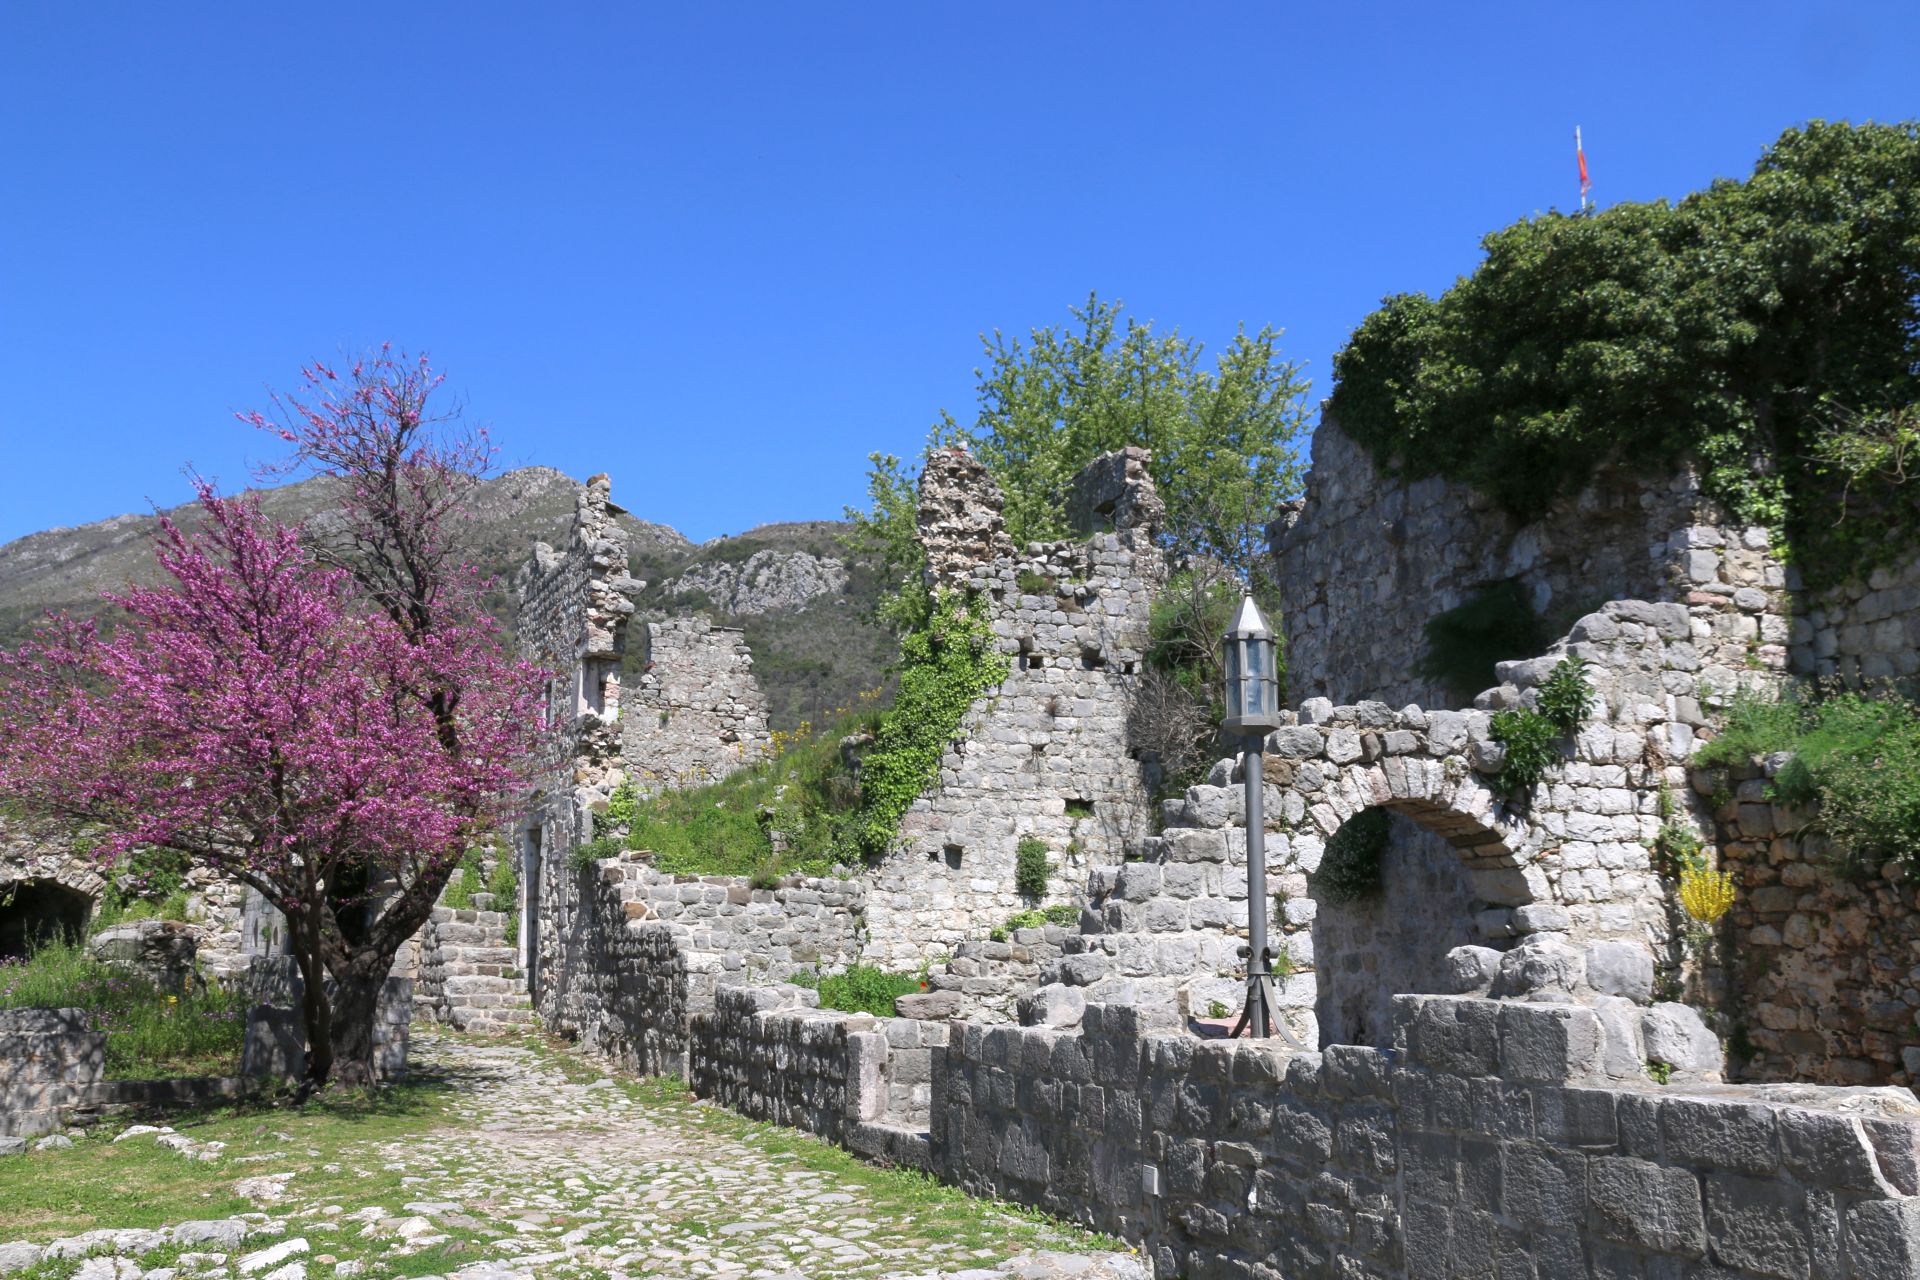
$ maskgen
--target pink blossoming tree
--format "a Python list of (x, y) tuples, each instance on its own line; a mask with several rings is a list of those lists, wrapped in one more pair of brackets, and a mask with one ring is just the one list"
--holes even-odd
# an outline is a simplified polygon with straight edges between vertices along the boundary
[(156, 548), (168, 582), (111, 597), (125, 614), (107, 640), (88, 625), (56, 617), (14, 655), (0, 654), (0, 792), (32, 816), (96, 826), (106, 859), (143, 845), (175, 850), (257, 890), (286, 917), (290, 945), (304, 978), (309, 1087), (371, 1080), (375, 1002), (399, 947), (419, 929), (468, 847), (515, 814), (534, 750), (541, 672), (504, 655), (495, 623), (480, 609), (480, 578), (460, 560), (455, 524), (460, 503), (489, 464), (484, 432), (456, 430), (425, 412), (438, 381), (423, 362), (409, 364), (385, 351), (340, 376), (320, 365), (306, 371), (308, 398), (286, 400), (279, 420), (247, 415), (295, 445), (295, 461), (337, 484), (345, 511), (304, 530), (274, 525), (251, 499), (223, 498), (199, 485), (200, 521), (191, 530), (164, 519)]

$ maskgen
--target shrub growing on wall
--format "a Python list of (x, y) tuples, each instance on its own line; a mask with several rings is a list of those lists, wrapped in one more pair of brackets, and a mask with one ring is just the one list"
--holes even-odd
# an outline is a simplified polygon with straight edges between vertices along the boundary
[(1046, 895), (1051, 875), (1046, 845), (1038, 839), (1030, 836), (1021, 838), (1016, 847), (1015, 888), (1024, 896), (1037, 899)]
[(1396, 294), (1363, 322), (1336, 361), (1332, 414), (1385, 468), (1408, 477), (1443, 475), (1472, 484), (1524, 519), (1580, 488), (1603, 463), (1665, 473), (1690, 453), (1703, 463), (1708, 493), (1745, 521), (1786, 526), (1809, 572), (1857, 570), (1864, 552), (1884, 552), (1920, 527), (1920, 494), (1882, 483), (1873, 520), (1834, 524), (1837, 491), (1850, 479), (1868, 480), (1888, 454), (1884, 448), (1826, 450), (1820, 442), (1865, 425), (1866, 439), (1900, 439), (1896, 414), (1920, 392), (1920, 126), (1813, 122), (1780, 135), (1745, 182), (1721, 181), (1675, 205), (1623, 203), (1593, 214), (1546, 214), (1489, 234), (1482, 265), (1440, 296)]

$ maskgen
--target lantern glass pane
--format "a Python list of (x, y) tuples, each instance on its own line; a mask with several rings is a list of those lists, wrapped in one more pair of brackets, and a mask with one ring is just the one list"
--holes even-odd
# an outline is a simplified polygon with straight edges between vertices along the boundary
[(1225, 673), (1226, 716), (1232, 718), (1240, 715), (1242, 703), (1241, 674), (1241, 642), (1230, 637), (1223, 645), (1223, 654)]
[(1265, 703), (1266, 683), (1262, 678), (1256, 665), (1248, 671), (1244, 681), (1246, 692), (1246, 715), (1260, 715), (1267, 710)]

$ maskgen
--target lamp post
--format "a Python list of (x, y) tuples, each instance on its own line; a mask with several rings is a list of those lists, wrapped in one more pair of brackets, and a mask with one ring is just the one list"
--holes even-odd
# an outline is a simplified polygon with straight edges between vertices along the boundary
[(1242, 1014), (1230, 1034), (1236, 1038), (1250, 1023), (1252, 1036), (1265, 1039), (1277, 1030), (1291, 1042), (1292, 1038), (1279, 1021), (1271, 970), (1272, 952), (1267, 943), (1267, 899), (1264, 850), (1263, 745), (1266, 734), (1279, 727), (1275, 637), (1250, 594), (1243, 601), (1221, 644), (1225, 686), (1223, 728), (1243, 736), (1243, 772), (1247, 849), (1248, 901), (1247, 992)]

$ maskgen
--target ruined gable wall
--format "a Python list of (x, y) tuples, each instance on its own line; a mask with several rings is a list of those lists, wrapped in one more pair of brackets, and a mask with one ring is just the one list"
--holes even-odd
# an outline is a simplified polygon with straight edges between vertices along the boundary
[(978, 700), (940, 764), (939, 782), (910, 808), (901, 823), (900, 848), (870, 873), (868, 962), (901, 970), (981, 935), (1030, 904), (1013, 887), (1017, 843), (1025, 836), (1045, 842), (1054, 871), (1049, 900), (1075, 900), (1082, 895), (1090, 868), (1120, 861), (1128, 842), (1148, 834), (1148, 793), (1127, 738), (1126, 712), (1148, 638), (1149, 604), (1165, 577), (1164, 557), (1153, 541), (1161, 510), (1140, 449), (1096, 459), (1078, 480), (1074, 508), (1109, 528), (1086, 539), (1013, 548), (999, 523), (1000, 495), (982, 466), (962, 453), (935, 454), (922, 475), (921, 524), (931, 585), (968, 591), (986, 602), (995, 643), (1013, 667), (1004, 683)]
[(622, 724), (622, 749), (628, 772), (641, 795), (707, 784), (765, 757), (770, 747), (766, 698), (752, 673), (752, 658), (742, 630), (715, 627), (704, 617), (686, 617), (647, 623), (649, 661), (634, 703)]
[(1686, 589), (1669, 571), (1686, 547), (1672, 545), (1672, 535), (1697, 525), (1698, 487), (1686, 473), (1658, 486), (1635, 480), (1600, 481), (1533, 524), (1519, 525), (1470, 487), (1436, 477), (1406, 483), (1379, 474), (1367, 451), (1325, 416), (1314, 436), (1305, 499), (1271, 529), (1291, 697), (1448, 706), (1452, 695), (1418, 674), (1427, 620), (1470, 599), (1481, 586), (1518, 578), (1539, 615), (1568, 622), (1612, 599), (1679, 600)]
[(549, 816), (568, 843), (592, 837), (590, 814), (608, 798), (622, 776), (618, 725), (622, 696), (620, 671), (634, 595), (645, 585), (629, 577), (627, 538), (614, 516), (608, 476), (592, 476), (579, 496), (568, 546), (559, 554), (541, 543), (520, 577), (520, 647), (525, 657), (551, 672), (545, 715), (561, 731), (544, 782)]

